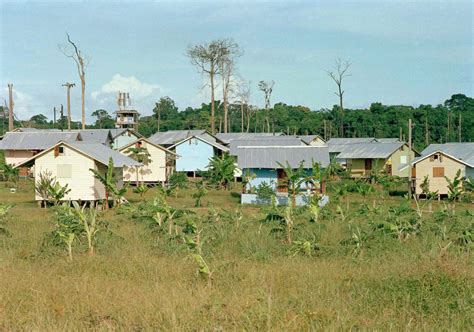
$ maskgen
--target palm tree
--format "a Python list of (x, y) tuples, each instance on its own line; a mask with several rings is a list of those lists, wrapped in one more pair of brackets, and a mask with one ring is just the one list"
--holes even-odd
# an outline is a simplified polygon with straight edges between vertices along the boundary
[[(151, 156), (146, 148), (138, 145), (134, 147), (129, 148), (126, 152), (129, 156), (131, 158), (140, 163), (144, 165), (148, 165), (151, 161)], [(135, 165), (136, 181), (136, 186), (140, 185), (139, 184), (139, 170), (142, 165), (137, 165), (136, 167)], [(143, 180), (143, 175), (142, 178)]]
[(89, 169), (94, 175), (94, 177), (100, 181), (104, 186), (105, 190), (105, 198), (106, 202), (105, 207), (107, 210), (109, 207), (109, 197), (110, 193), (115, 193), (119, 191), (116, 187), (116, 181), (114, 171), (114, 166), (112, 157), (110, 157), (106, 173), (104, 174), (103, 174), (97, 170), (93, 169)]
[(300, 189), (302, 183), (306, 181), (305, 172), (303, 166), (303, 162), (300, 163), (299, 167), (295, 169), (290, 165), (287, 160), (286, 165), (284, 165), (278, 162), (277, 164), (284, 170), (285, 176), (287, 183), (288, 188), (288, 192), (292, 199), (292, 207), (295, 208), (296, 206), (296, 196)]

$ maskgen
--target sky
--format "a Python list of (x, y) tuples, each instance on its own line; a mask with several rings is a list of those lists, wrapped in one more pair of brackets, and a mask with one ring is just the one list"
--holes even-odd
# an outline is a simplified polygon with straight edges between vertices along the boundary
[(0, 101), (8, 100), (7, 83), (14, 83), (15, 115), (23, 120), (41, 112), (51, 120), (54, 106), (66, 105), (66, 89), (61, 85), (67, 82), (77, 83), (71, 92), (73, 120), (80, 120), (80, 82), (74, 62), (59, 51), (58, 45), (66, 43), (66, 31), (90, 60), (86, 72), (86, 109), (89, 121), (94, 110), (104, 108), (111, 112), (115, 111), (118, 91), (129, 91), (134, 108), (144, 115), (150, 115), (154, 104), (161, 96), (170, 96), (182, 111), (189, 106), (196, 107), (210, 99), (205, 79), (192, 65), (186, 55), (187, 46), (222, 38), (232, 38), (244, 51), (237, 64), (239, 78), (251, 82), (251, 102), (263, 107), (264, 99), (256, 84), (261, 80), (275, 80), (271, 104), (278, 102), (307, 106), (314, 110), (332, 107), (337, 101), (334, 82), (329, 79), (326, 71), (332, 67), (337, 57), (351, 62), (350, 73), (344, 83), (345, 106), (350, 108), (367, 107), (373, 102), (413, 105), (441, 103), (456, 92), (474, 96), (474, 48), (473, 3), (469, 1), (315, 1), (50, 1), (14, 1), (0, 0)]

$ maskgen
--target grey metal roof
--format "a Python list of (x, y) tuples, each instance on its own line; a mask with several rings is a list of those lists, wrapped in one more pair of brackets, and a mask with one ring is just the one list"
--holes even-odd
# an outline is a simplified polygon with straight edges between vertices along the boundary
[(78, 132), (43, 131), (28, 131), (26, 132), (9, 132), (4, 135), (4, 137), (0, 143), (0, 149), (7, 150), (44, 150), (54, 145), (60, 141), (70, 142), (80, 140), (82, 135)]
[(472, 167), (474, 167), (474, 143), (469, 143), (456, 143), (434, 144), (430, 144), (426, 149), (421, 152), (421, 159), (423, 157), (439, 151), (451, 156), (468, 164)]
[(211, 141), (206, 138), (202, 136), (190, 136), (186, 138), (169, 147), (169, 149), (172, 149), (181, 144), (189, 140), (190, 139), (195, 138), (200, 140), (212, 146), (225, 152), (229, 152), (229, 148), (215, 141)]
[(284, 134), (280, 133), (229, 133), (217, 133), (215, 136), (221, 141), (226, 144), (229, 144), (231, 140), (240, 139), (255, 139), (260, 137), (264, 137), (264, 138), (268, 137), (281, 136)]
[(269, 169), (282, 168), (277, 164), (280, 163), (286, 165), (287, 161), (291, 167), (298, 168), (303, 161), (303, 168), (312, 168), (312, 161), (319, 163), (323, 167), (327, 167), (330, 163), (328, 148), (326, 147), (314, 146), (253, 146), (251, 147), (237, 147), (237, 161), (238, 167), (242, 169), (249, 168), (265, 168)]
[(353, 144), (364, 143), (367, 143), (372, 142), (376, 140), (374, 137), (366, 137), (364, 138), (332, 138), (327, 141), (327, 144), (330, 145)]
[(376, 138), (376, 141), (380, 143), (394, 143), (403, 142), (398, 138)]
[(132, 166), (139, 166), (142, 164), (132, 159), (100, 143), (74, 142), (67, 142), (66, 144), (79, 151), (89, 156), (95, 160), (105, 165), (108, 165), (110, 156), (112, 159), (115, 167)]
[(238, 147), (251, 146), (306, 146), (306, 144), (299, 138), (292, 136), (274, 136), (270, 137), (265, 137), (249, 139), (235, 139), (230, 142), (230, 155), (236, 156), (238, 151), (237, 152)]
[(130, 128), (112, 128), (114, 129), (109, 129), (112, 137), (113, 138), (115, 139), (118, 136), (122, 135), (123, 133), (128, 131), (132, 133), (138, 137), (138, 138), (143, 137), (143, 136), (134, 130)]
[(376, 138), (370, 137), (366, 138), (332, 138), (326, 142), (329, 148), (329, 153), (339, 153), (345, 151), (345, 149), (350, 148), (354, 144), (367, 143), (374, 142)]
[(110, 130), (111, 129), (87, 129), (83, 130), (71, 130), (81, 133), (82, 139), (84, 142), (88, 142), (92, 143), (97, 142), (103, 144), (107, 144), (112, 140), (112, 136)]
[(353, 144), (347, 145), (343, 151), (337, 155), (337, 158), (344, 159), (384, 159), (389, 157), (394, 152), (406, 143), (401, 142), (395, 143), (384, 143), (374, 142), (372, 143), (365, 143)]
[(169, 131), (163, 132), (158, 132), (148, 138), (152, 142), (156, 144), (163, 145), (172, 145), (177, 143), (189, 137), (194, 136), (208, 136), (213, 137), (205, 130), (173, 130)]

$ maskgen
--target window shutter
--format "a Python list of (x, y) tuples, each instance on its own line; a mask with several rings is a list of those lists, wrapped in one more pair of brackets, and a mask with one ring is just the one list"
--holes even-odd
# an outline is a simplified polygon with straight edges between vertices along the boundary
[(58, 157), (59, 155), (59, 148), (60, 147), (56, 146), (54, 148), (54, 157)]
[(444, 177), (444, 167), (433, 167), (433, 176), (434, 178), (439, 177)]

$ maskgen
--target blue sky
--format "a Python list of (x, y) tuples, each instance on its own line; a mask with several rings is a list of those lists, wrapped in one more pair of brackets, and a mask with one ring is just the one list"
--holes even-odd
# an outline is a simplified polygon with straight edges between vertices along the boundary
[[(58, 45), (66, 41), (66, 30), (91, 59), (87, 71), (87, 110), (89, 114), (99, 107), (114, 112), (116, 94), (119, 89), (129, 91), (135, 107), (143, 114), (150, 114), (154, 102), (166, 94), (173, 98), (181, 109), (208, 101), (208, 91), (202, 88), (204, 80), (185, 56), (187, 45), (225, 37), (233, 38), (245, 52), (238, 62), (238, 75), (252, 82), (252, 102), (263, 106), (263, 97), (256, 87), (259, 80), (275, 80), (272, 102), (306, 105), (312, 109), (329, 108), (337, 102), (334, 85), (324, 71), (331, 67), (338, 56), (353, 62), (345, 86), (345, 102), (347, 107), (365, 107), (376, 101), (388, 104), (438, 104), (456, 92), (472, 96), (474, 91), (473, 24), (473, 2), (446, 1), (442, 2), (392, 1), (205, 1), (169, 2), (153, 1), (75, 1), (0, 1), (0, 101), (7, 97), (6, 83), (14, 83), (17, 116), (24, 119), (40, 112), (52, 118), (52, 107), (65, 103), (65, 88), (60, 85), (67, 81), (79, 83), (74, 63), (59, 52)], [(72, 107), (75, 120), (80, 118), (80, 87), (72, 89)]]

